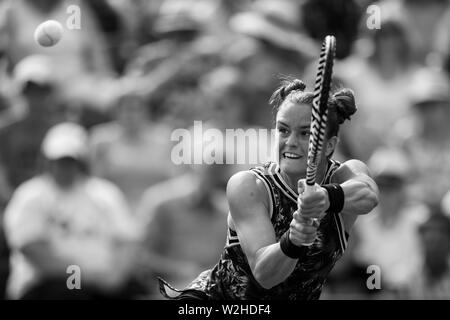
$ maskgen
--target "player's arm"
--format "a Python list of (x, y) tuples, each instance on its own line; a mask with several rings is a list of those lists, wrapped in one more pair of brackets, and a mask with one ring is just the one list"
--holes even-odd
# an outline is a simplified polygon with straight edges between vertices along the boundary
[(239, 172), (229, 180), (227, 188), (227, 196), (229, 204), (231, 216), (239, 238), (240, 243), (246, 256), (253, 274), (258, 283), (263, 287), (267, 289), (272, 287), (284, 281), (292, 272), (298, 260), (287, 257), (281, 250), (280, 245), (281, 244), (277, 243), (274, 229), (270, 220), (268, 194), (263, 184), (251, 172)]
[(377, 185), (371, 177), (367, 166), (362, 162), (358, 160), (349, 160), (342, 164), (332, 177), (332, 182), (339, 183), (343, 190), (345, 199), (343, 208), (341, 213), (349, 215), (362, 215), (368, 213), (378, 205), (378, 197), (379, 191)]

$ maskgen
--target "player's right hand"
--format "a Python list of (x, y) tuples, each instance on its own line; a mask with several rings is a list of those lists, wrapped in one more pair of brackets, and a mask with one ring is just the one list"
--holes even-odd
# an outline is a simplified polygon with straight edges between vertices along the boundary
[(299, 195), (297, 200), (298, 204), (298, 209), (301, 213), (302, 216), (313, 219), (317, 219), (319, 221), (326, 215), (326, 211), (330, 205), (328, 196), (328, 192), (322, 187), (316, 183), (310, 192), (304, 192), (306, 188), (306, 183), (304, 179), (298, 180), (298, 191)]
[(314, 242), (315, 238), (316, 238), (317, 234), (318, 225), (316, 224), (310, 225), (307, 218), (303, 217), (298, 211), (294, 211), (293, 218), (290, 224), (290, 229), (289, 238), (292, 243), (297, 246), (308, 245)]

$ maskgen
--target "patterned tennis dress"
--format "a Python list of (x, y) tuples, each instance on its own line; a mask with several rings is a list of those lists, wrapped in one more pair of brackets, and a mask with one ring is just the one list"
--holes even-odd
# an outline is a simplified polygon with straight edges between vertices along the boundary
[[(168, 298), (175, 298), (182, 293), (189, 294), (201, 294), (205, 299), (222, 300), (314, 300), (319, 298), (327, 276), (337, 260), (341, 257), (347, 246), (348, 235), (345, 231), (342, 217), (340, 213), (329, 213), (321, 221), (314, 244), (304, 248), (303, 256), (299, 258), (298, 262), (290, 276), (283, 282), (270, 289), (265, 289), (258, 284), (252, 273), (246, 257), (242, 249), (236, 232), (229, 227), (225, 247), (219, 261), (212, 270), (203, 271), (185, 290), (178, 290), (172, 287), (163, 280), (159, 279), (161, 293)], [(264, 184), (269, 196), (271, 221), (275, 231), (277, 241), (288, 230), (293, 214), (297, 208), (297, 200), (298, 194), (288, 186), (281, 176), (279, 166), (273, 162), (269, 162), (264, 165), (249, 170)], [(338, 162), (330, 159), (324, 179), (322, 184), (329, 184), (333, 174), (340, 165)], [(176, 295), (169, 295), (167, 289), (174, 291)]]

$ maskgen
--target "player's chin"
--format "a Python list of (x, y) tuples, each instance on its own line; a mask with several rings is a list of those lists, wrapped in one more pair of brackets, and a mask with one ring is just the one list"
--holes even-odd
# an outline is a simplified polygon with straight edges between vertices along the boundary
[(281, 157), (280, 162), (280, 169), (284, 172), (290, 174), (300, 175), (304, 175), (306, 172), (306, 165), (305, 160), (301, 158), (299, 159), (292, 159)]

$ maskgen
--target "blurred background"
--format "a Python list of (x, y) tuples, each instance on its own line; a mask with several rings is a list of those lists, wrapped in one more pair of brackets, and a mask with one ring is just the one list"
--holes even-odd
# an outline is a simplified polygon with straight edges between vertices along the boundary
[[(215, 265), (225, 244), (227, 207), (224, 188), (230, 175), (253, 165), (174, 165), (171, 160), (173, 130), (183, 128), (190, 130), (195, 121), (202, 121), (212, 128), (272, 128), (274, 115), (267, 102), (283, 74), (303, 79), (311, 91), (320, 47), (324, 35), (335, 34), (338, 46), (334, 74), (334, 88), (349, 87), (355, 92), (359, 112), (342, 129), (337, 160), (356, 158), (367, 163), (380, 188), (380, 205), (370, 214), (359, 219), (351, 233), (350, 247), (334, 269), (324, 289), (321, 299), (450, 299), (450, 31), (450, 8), (448, 0), (149, 0), (120, 1), (116, 0), (0, 0), (0, 298), (121, 299), (161, 299), (155, 277), (162, 276), (176, 287), (184, 287), (202, 271)], [(35, 28), (49, 18), (61, 22), (65, 30), (61, 42), (50, 48), (42, 48), (32, 39)], [(83, 290), (62, 290), (70, 274), (65, 271), (68, 264), (81, 266)], [(73, 4), (81, 8), (80, 29), (69, 29), (66, 23), (72, 13), (66, 9)], [(381, 273), (379, 287), (371, 290), (367, 286), (370, 265), (379, 266)]]

